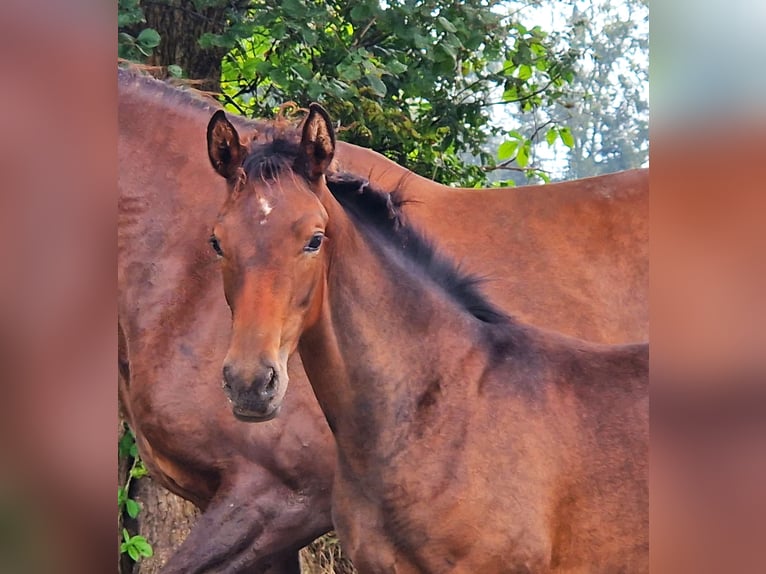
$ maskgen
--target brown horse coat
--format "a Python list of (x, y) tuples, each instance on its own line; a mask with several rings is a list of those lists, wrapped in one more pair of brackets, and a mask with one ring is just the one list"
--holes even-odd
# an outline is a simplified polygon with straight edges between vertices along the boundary
[[(211, 170), (201, 136), (214, 108), (162, 83), (122, 69), (119, 73), (119, 306), (121, 370), (120, 397), (153, 478), (205, 510), (186, 543), (168, 565), (168, 572), (239, 572), (287, 548), (285, 572), (296, 570), (296, 548), (331, 527), (329, 508), (333, 460), (331, 437), (296, 357), (290, 361), (291, 386), (283, 416), (261, 426), (236, 421), (220, 390), (221, 362), (228, 342), (230, 314), (222, 299), (217, 267), (208, 245), (210, 223), (223, 197), (218, 176)], [(430, 183), (414, 192), (409, 183), (422, 183), (421, 179), (374, 152), (339, 142), (335, 160), (345, 168), (364, 175), (381, 188), (399, 185), (414, 201), (403, 207), (412, 221), (424, 227), (471, 270), (492, 278), (484, 286), (499, 305), (515, 310), (525, 319), (590, 339), (615, 342), (644, 339), (647, 331), (648, 172), (641, 170), (552, 185), (502, 190), (455, 190)], [(560, 313), (545, 312), (561, 286), (568, 305)], [(499, 232), (487, 232), (492, 217), (509, 223)], [(264, 124), (236, 120), (244, 133)], [(504, 266), (515, 260), (521, 262), (510, 277)]]
[(357, 568), (363, 573), (648, 572), (648, 345), (600, 346), (535, 328), (506, 315), (477, 291), (475, 278), (460, 272), (403, 219), (398, 207), (403, 198), (371, 189), (364, 179), (327, 172), (336, 145), (331, 122), (324, 109), (313, 103), (298, 143), (288, 133), (246, 149), (221, 111), (213, 115), (207, 137), (212, 164), (228, 182), (229, 194), (215, 222), (213, 244), (221, 259), (225, 295), (232, 312), (232, 338), (224, 363), (224, 388), (238, 416), (267, 421), (281, 410), (288, 382), (287, 357), (298, 347), (310, 381), (335, 438), (338, 456), (333, 493), (333, 523)]

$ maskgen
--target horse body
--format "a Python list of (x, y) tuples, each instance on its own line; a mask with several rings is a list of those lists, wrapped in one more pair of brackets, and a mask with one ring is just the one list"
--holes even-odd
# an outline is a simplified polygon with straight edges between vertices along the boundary
[[(153, 479), (205, 510), (184, 544), (166, 566), (166, 572), (257, 572), (272, 563), (271, 572), (298, 572), (297, 548), (331, 527), (330, 498), (335, 453), (331, 436), (296, 354), (288, 363), (291, 387), (281, 416), (256, 426), (235, 419), (220, 389), (221, 367), (231, 329), (231, 314), (222, 298), (217, 266), (206, 240), (222, 197), (219, 177), (211, 170), (200, 136), (215, 108), (181, 91), (128, 70), (119, 70), (119, 315), (120, 399)], [(398, 188), (410, 202), (401, 208), (416, 223), (431, 231), (448, 252), (461, 258), (467, 269), (494, 279), (485, 284), (492, 300), (527, 320), (596, 341), (623, 342), (645, 338), (648, 321), (646, 287), (648, 264), (648, 173), (642, 170), (547, 186), (500, 190), (456, 190), (425, 181), (376, 153), (339, 142), (335, 159), (341, 168), (364, 175), (379, 187)], [(270, 123), (232, 119), (242, 131), (272, 133)], [(491, 234), (484, 226), (498, 225), (494, 218), (507, 223)], [(534, 263), (535, 251), (547, 264)], [(512, 273), (507, 266), (515, 261), (520, 262)]]
[[(203, 145), (197, 150), (187, 145), (208, 119), (211, 109), (201, 104), (178, 106), (179, 94), (152, 90), (153, 79), (121, 77), (120, 104), (118, 258), (120, 351), (121, 363), (120, 397), (143, 458), (153, 477), (171, 491), (194, 502), (204, 512), (180, 550), (170, 559), (164, 571), (181, 573), (261, 571), (272, 564), (271, 572), (299, 572), (297, 549), (332, 528), (329, 501), (334, 462), (329, 432), (309, 388), (296, 387), (286, 398), (293, 406), (283, 420), (255, 427), (235, 420), (220, 389), (220, 366), (230, 329), (229, 311), (222, 299), (215, 256), (208, 250), (209, 219), (214, 216), (216, 199), (208, 192), (195, 194), (192, 182), (205, 182), (212, 175)], [(145, 167), (156, 162), (162, 156), (164, 169), (153, 177)], [(294, 361), (296, 372), (300, 372), (300, 361)]]
[(383, 157), (352, 145), (338, 142), (335, 169), (365, 176), (380, 189), (399, 190), (404, 201), (403, 210), (410, 222), (427, 231), (447, 253), (457, 256), (462, 269), (491, 279), (484, 286), (488, 296), (523, 320), (594, 342), (615, 343), (645, 340), (648, 336), (648, 169), (639, 169), (560, 183), (509, 188), (472, 189), (447, 187), (414, 174)]
[[(341, 425), (348, 416), (347, 406), (322, 401), (328, 416), (336, 418), (339, 455), (333, 504), (336, 529), (360, 572), (648, 572), (648, 491), (646, 479), (648, 419), (646, 398), (636, 399), (636, 392), (645, 387), (647, 361), (645, 345), (620, 350), (636, 368), (630, 375), (592, 366), (601, 351), (587, 349), (587, 360), (577, 360), (582, 376), (572, 377), (570, 359), (553, 360), (572, 351), (565, 345), (553, 349), (536, 341), (502, 367), (486, 367), (487, 357), (455, 360), (457, 349), (452, 349), (452, 362), (419, 338), (420, 359), (439, 366), (441, 374), (427, 373), (427, 381), (440, 380), (438, 397), (427, 407), (416, 405), (426, 391), (410, 389), (415, 403), (408, 414), (387, 411), (382, 402), (401, 399), (404, 392), (391, 383), (391, 364), (375, 366), (385, 375), (356, 384), (348, 402), (369, 404), (375, 416)], [(330, 385), (320, 374), (331, 366), (320, 361), (307, 370), (313, 386)], [(528, 369), (520, 376), (517, 370), (529, 354), (548, 365)], [(338, 351), (345, 359), (370, 359), (356, 354), (365, 341)], [(327, 350), (325, 346), (300, 343), (301, 354)], [(380, 430), (375, 440), (359, 441), (354, 437), (369, 436), (370, 425)], [(470, 346), (462, 351), (469, 355), (476, 347)], [(477, 380), (470, 373), (482, 373)]]
[(288, 380), (286, 357), (297, 348), (337, 444), (338, 456), (333, 493), (333, 519), (344, 546), (361, 572), (648, 572), (648, 346), (604, 347), (527, 326), (503, 314), (476, 290), (474, 278), (457, 272), (399, 218), (397, 198), (368, 188), (361, 179), (325, 178), (335, 148), (330, 118), (317, 106), (312, 106), (299, 143), (290, 148), (289, 135), (264, 145), (242, 146), (234, 129), (219, 112), (212, 118), (207, 140), (212, 164), (228, 180), (230, 191), (214, 227), (215, 246), (221, 256), (226, 297), (232, 310), (233, 332), (224, 364), (225, 389), (239, 414), (266, 421), (280, 411)]

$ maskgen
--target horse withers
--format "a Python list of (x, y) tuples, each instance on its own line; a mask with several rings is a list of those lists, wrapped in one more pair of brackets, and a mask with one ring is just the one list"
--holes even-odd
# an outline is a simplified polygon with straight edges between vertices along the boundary
[(287, 415), (288, 357), (298, 348), (309, 379), (334, 436), (338, 455), (333, 492), (333, 518), (344, 546), (361, 572), (648, 572), (648, 345), (599, 346), (537, 328), (509, 316), (480, 293), (476, 278), (461, 271), (403, 217), (399, 194), (379, 191), (357, 176), (330, 171), (336, 142), (329, 116), (314, 103), (301, 131), (285, 130), (246, 147), (221, 110), (212, 117), (208, 130), (208, 152), (213, 167), (227, 182), (228, 194), (214, 224), (211, 244), (220, 259), (225, 296), (232, 313), (232, 336), (223, 365), (224, 389), (238, 417), (259, 421)]

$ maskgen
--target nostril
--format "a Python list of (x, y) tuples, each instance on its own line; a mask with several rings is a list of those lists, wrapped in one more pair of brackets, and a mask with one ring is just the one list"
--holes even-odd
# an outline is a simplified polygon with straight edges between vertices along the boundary
[(231, 388), (232, 369), (230, 365), (224, 365), (222, 371), (223, 384), (224, 388)]
[(270, 368), (267, 383), (265, 388), (267, 392), (272, 393), (274, 392), (276, 385), (276, 379), (277, 379), (275, 370), (272, 368)]
[(267, 367), (259, 378), (257, 383), (258, 393), (264, 399), (270, 399), (274, 397), (277, 385), (278, 377), (276, 370), (272, 367)]

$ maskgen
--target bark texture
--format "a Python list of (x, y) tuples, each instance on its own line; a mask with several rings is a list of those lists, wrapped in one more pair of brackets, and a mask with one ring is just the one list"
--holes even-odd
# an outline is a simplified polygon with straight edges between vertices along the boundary
[(221, 60), (227, 51), (222, 48), (202, 48), (197, 41), (205, 33), (222, 34), (227, 26), (227, 10), (238, 9), (247, 2), (219, 2), (215, 5), (199, 10), (192, 0), (156, 0), (141, 2), (148, 27), (154, 28), (161, 36), (160, 44), (155, 48), (149, 63), (153, 65), (165, 66), (176, 64), (180, 66), (188, 78), (202, 81), (198, 89), (220, 93)]
[(141, 505), (142, 509), (138, 516), (138, 532), (152, 544), (155, 554), (150, 558), (143, 558), (134, 568), (131, 574), (157, 574), (168, 559), (185, 539), (200, 513), (193, 504), (171, 493), (147, 476), (138, 480), (133, 496)]

